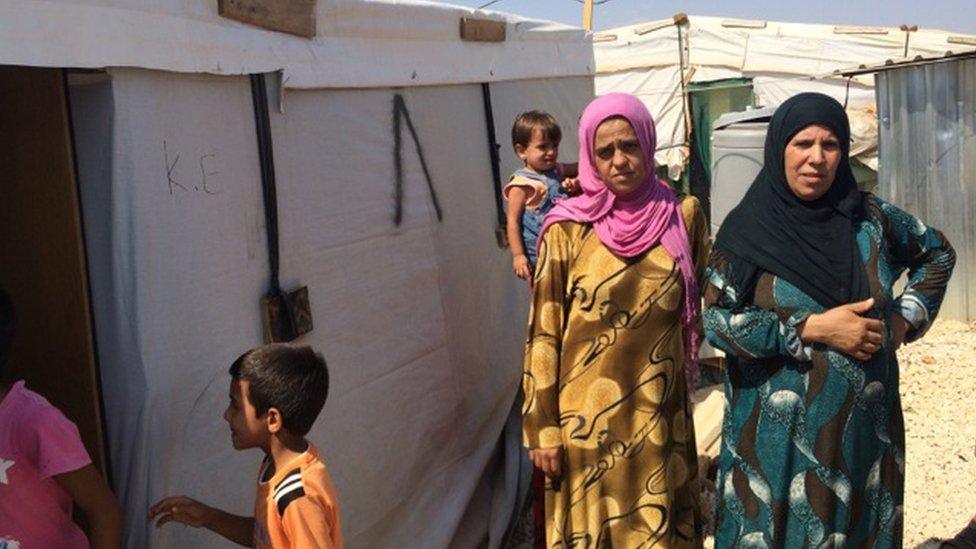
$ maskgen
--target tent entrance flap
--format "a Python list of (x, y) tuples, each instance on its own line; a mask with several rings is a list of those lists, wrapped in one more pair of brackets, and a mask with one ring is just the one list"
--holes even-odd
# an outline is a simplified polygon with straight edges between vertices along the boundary
[(24, 379), (28, 387), (44, 396), (76, 424), (92, 461), (104, 474), (107, 470), (102, 421), (102, 410), (91, 319), (87, 267), (63, 70), (0, 66), (0, 73), (0, 161), (5, 173), (0, 182), (0, 284), (14, 303), (17, 324), (5, 379)]

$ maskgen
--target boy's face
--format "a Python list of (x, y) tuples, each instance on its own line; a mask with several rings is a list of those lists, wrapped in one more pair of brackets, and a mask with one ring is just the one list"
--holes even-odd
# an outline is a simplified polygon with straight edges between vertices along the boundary
[(255, 408), (248, 398), (248, 381), (243, 379), (232, 379), (230, 385), (230, 402), (223, 418), (229, 423), (234, 449), (241, 450), (249, 448), (267, 446), (271, 433), (268, 427), (267, 414), (258, 415)]
[(526, 146), (516, 145), (515, 150), (517, 155), (523, 162), (528, 167), (537, 172), (545, 172), (555, 167), (558, 156), (558, 143), (545, 138), (542, 131), (538, 128), (533, 128), (531, 140)]

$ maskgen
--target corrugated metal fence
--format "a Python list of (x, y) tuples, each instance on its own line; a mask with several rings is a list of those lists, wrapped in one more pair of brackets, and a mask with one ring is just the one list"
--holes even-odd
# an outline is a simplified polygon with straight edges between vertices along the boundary
[(880, 150), (879, 195), (943, 231), (957, 251), (958, 260), (940, 316), (960, 320), (976, 320), (976, 57), (883, 70), (876, 75), (879, 116), (879, 146)]

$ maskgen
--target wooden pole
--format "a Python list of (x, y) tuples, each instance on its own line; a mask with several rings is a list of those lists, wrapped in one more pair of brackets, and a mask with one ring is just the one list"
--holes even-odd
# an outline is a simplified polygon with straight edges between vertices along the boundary
[(585, 0), (584, 4), (583, 25), (584, 30), (592, 30), (593, 8), (593, 0)]

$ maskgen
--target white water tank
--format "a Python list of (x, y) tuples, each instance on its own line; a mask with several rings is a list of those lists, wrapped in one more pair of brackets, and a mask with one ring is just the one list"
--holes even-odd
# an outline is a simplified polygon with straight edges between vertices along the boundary
[(764, 144), (768, 122), (776, 108), (767, 107), (722, 115), (715, 121), (711, 138), (712, 162), (710, 199), (711, 235), (715, 235), (727, 215), (740, 201), (763, 165), (764, 157)]

